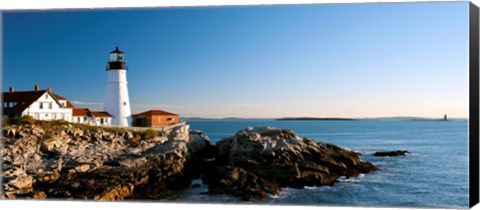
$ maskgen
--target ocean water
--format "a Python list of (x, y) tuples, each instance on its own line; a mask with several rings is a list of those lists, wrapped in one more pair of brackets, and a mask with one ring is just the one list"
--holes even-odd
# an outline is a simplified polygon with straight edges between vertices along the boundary
[[(319, 141), (335, 144), (341, 147), (360, 152), (362, 160), (368, 161), (379, 167), (383, 171), (371, 173), (348, 179), (342, 179), (333, 186), (311, 187), (300, 189), (285, 188), (280, 195), (270, 197), (264, 200), (253, 202), (260, 204), (277, 204), (347, 206), (413, 207), (456, 208), (468, 208), (468, 120), (435, 121), (431, 120), (367, 120), (345, 121), (288, 121), (235, 119), (217, 120), (191, 120), (187, 121), (192, 129), (204, 131), (204, 135), (208, 136), (213, 144), (222, 138), (232, 136), (238, 131), (250, 126), (272, 126), (295, 131), (300, 137), (309, 137)], [(243, 202), (234, 197), (226, 195), (215, 196), (200, 194), (207, 191), (207, 185), (202, 187), (189, 189), (172, 196), (167, 200), (177, 202), (205, 202), (209, 203), (230, 202)], [(372, 155), (376, 151), (383, 150), (409, 150), (412, 154), (407, 156), (391, 157), (376, 157)], [(193, 182), (201, 183), (200, 179)]]

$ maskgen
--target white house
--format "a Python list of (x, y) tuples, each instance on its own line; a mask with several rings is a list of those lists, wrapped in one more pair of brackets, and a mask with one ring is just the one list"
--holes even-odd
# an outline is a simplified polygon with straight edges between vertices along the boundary
[(89, 109), (83, 108), (74, 108), (72, 114), (73, 119), (72, 120), (73, 123), (77, 123), (92, 124), (91, 114), (90, 113)]
[(72, 114), (73, 118), (72, 122), (74, 123), (78, 123), (94, 125), (99, 125), (106, 126), (111, 125), (112, 118), (113, 116), (106, 112), (92, 111), (88, 109), (84, 108), (74, 108)]
[(95, 122), (95, 125), (103, 125), (107, 126), (112, 124), (112, 118), (114, 117), (107, 112), (101, 111), (93, 111), (91, 113)]
[(84, 123), (94, 125), (111, 125), (111, 123), (113, 116), (106, 112), (96, 112), (86, 109), (76, 108), (65, 98), (53, 93), (52, 89), (50, 88), (46, 90), (40, 90), (38, 85), (35, 85), (34, 91), (15, 91), (13, 87), (10, 88), (9, 92), (3, 92), (3, 118), (14, 118), (24, 116), (31, 116), (38, 120), (64, 120), (68, 122), (79, 123)]
[(3, 116), (7, 118), (11, 118), (23, 116), (30, 116), (40, 120), (60, 120), (71, 121), (73, 105), (64, 98), (53, 93), (51, 88), (44, 90), (40, 90), (38, 85), (36, 85), (34, 91), (15, 91), (13, 87), (10, 88), (9, 92), (3, 92)]

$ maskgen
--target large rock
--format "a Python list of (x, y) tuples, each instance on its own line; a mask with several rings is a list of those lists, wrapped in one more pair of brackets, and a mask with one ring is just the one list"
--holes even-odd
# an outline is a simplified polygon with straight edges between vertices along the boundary
[(47, 139), (43, 140), (41, 143), (41, 148), (44, 152), (49, 153), (52, 155), (62, 156), (66, 154), (67, 154), (68, 146), (70, 139), (62, 136), (48, 136)]
[[(315, 141), (311, 139), (298, 137), (292, 130), (284, 130), (271, 127), (259, 127), (257, 128), (248, 128), (238, 132), (235, 136), (221, 140), (217, 143), (216, 160), (210, 164), (210, 173), (205, 174), (204, 181), (209, 184), (209, 191), (213, 194), (221, 192), (243, 197), (246, 201), (256, 197), (247, 191), (254, 189), (262, 195), (262, 192), (275, 193), (280, 191), (273, 186), (300, 188), (306, 186), (317, 186), (334, 184), (340, 176), (348, 177), (379, 170), (379, 169), (370, 163), (361, 161), (356, 153), (333, 145)], [(245, 182), (239, 181), (236, 174), (242, 174), (242, 176), (251, 177)], [(225, 190), (225, 188), (236, 189), (233, 191)], [(255, 196), (260, 198), (264, 196)]]
[(390, 151), (382, 152), (378, 152), (378, 151), (373, 154), (375, 156), (404, 156), (411, 153), (407, 152), (409, 151), (401, 150), (398, 150), (394, 151)]
[(132, 143), (133, 138), (142, 133), (126, 130), (78, 125), (66, 125), (44, 128), (36, 125), (20, 126), (12, 125), (4, 128), (1, 153), (3, 166), (2, 176), (4, 183), (2, 198), (74, 198), (98, 200), (149, 199), (161, 198), (171, 192), (187, 188), (191, 180), (200, 176), (199, 170), (206, 155), (205, 148), (212, 148), (207, 138), (198, 133), (189, 134), (189, 125), (184, 125), (168, 131), (168, 135), (162, 135)]
[(28, 189), (32, 188), (33, 183), (33, 179), (31, 176), (27, 176), (25, 175), (23, 176), (19, 176), (14, 178), (10, 180), (5, 180), (5, 185), (3, 186), (5, 191), (18, 190)]
[(276, 194), (280, 193), (281, 189), (276, 183), (267, 180), (263, 178), (259, 177), (255, 174), (242, 168), (238, 167), (232, 167), (229, 166), (225, 167), (221, 167), (217, 168), (216, 172), (213, 177), (215, 181), (209, 183), (209, 193), (212, 194), (223, 194), (221, 193), (229, 194), (243, 198), (243, 200), (248, 201), (266, 198), (268, 194)]

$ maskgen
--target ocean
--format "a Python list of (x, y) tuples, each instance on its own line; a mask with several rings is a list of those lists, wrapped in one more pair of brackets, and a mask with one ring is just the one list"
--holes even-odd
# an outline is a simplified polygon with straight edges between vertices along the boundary
[[(463, 208), (468, 208), (468, 120), (460, 120), (439, 121), (431, 120), (391, 119), (375, 119), (346, 121), (278, 121), (270, 119), (224, 119), (220, 120), (206, 119), (192, 119), (187, 120), (192, 130), (204, 130), (204, 135), (209, 137), (212, 144), (225, 137), (232, 136), (238, 131), (250, 126), (273, 126), (278, 128), (294, 130), (300, 137), (309, 137), (322, 142), (331, 143), (361, 153), (361, 159), (370, 162), (379, 167), (383, 171), (370, 173), (349, 179), (344, 179), (332, 186), (310, 187), (302, 189), (284, 188), (280, 195), (252, 202), (256, 204), (303, 205), (404, 207)], [(225, 195), (206, 195), (200, 193), (208, 191), (206, 185), (199, 188), (192, 188), (171, 196), (166, 200), (175, 202), (204, 203), (233, 203), (242, 202), (237, 198)], [(372, 155), (375, 151), (389, 151), (392, 150), (409, 150), (412, 155), (395, 157), (376, 157)], [(193, 182), (201, 183), (200, 179)]]

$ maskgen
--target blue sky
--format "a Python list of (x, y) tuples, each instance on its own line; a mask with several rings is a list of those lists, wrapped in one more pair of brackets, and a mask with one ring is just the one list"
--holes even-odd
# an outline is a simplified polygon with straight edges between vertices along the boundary
[(408, 116), (440, 117), (446, 114), (452, 117), (468, 117), (468, 2), (430, 3), (333, 4), (278, 6), (198, 7), (107, 10), (84, 10), (5, 12), (3, 16), (3, 61), (2, 90), (14, 85), (16, 90), (31, 90), (36, 83), (43, 88), (52, 87), (56, 93), (76, 102), (76, 106), (101, 110), (104, 95), (108, 54), (117, 44), (126, 54), (130, 97), (133, 113), (154, 109), (162, 109), (190, 117), (282, 117), (286, 116), (353, 117)]

